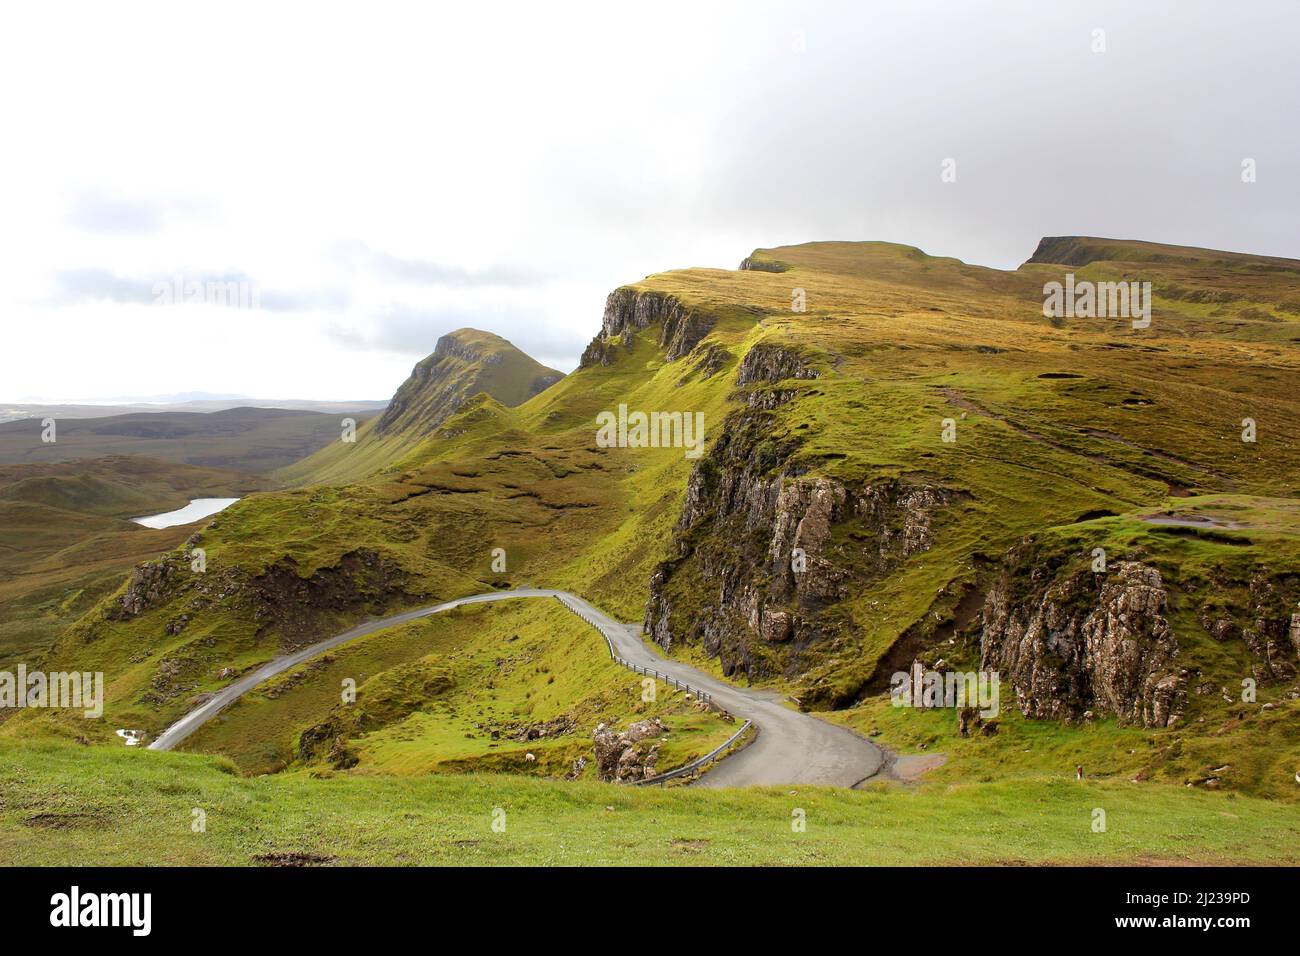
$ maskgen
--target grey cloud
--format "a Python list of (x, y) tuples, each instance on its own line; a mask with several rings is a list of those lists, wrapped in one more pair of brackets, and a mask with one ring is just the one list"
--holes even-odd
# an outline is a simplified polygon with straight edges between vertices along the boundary
[(93, 193), (83, 193), (73, 198), (67, 216), (67, 222), (75, 227), (91, 233), (126, 235), (147, 235), (157, 233), (162, 229), (168, 208), (166, 204), (142, 200), (108, 197)]
[[(554, 152), (537, 192), (563, 201), (553, 214), (593, 223), (610, 237), (652, 235), (660, 248), (683, 248), (694, 236), (739, 236), (748, 241), (731, 253), (737, 262), (750, 248), (814, 240), (869, 238), (918, 245), (929, 253), (1011, 268), (1028, 259), (1042, 235), (1094, 234), (1300, 257), (1300, 124), (1300, 71), (1292, 51), (1298, 20), (1296, 3), (1257, 2), (1249, 17), (1232, 15), (1207, 4), (1152, 2), (1143, 4), (948, 4), (941, 19), (908, 5), (836, 4), (793, 5), (736, 23), (726, 53), (740, 80), (685, 147), (708, 160), (688, 189), (664, 187), (621, 154), (621, 143), (576, 143), (571, 153)], [(1247, 156), (1258, 161), (1258, 183), (1243, 185), (1240, 165)], [(955, 158), (957, 182), (941, 182), (940, 163)], [(1106, 52), (1093, 53), (1091, 46), (1096, 28), (1105, 28)], [(698, 264), (660, 260), (652, 268)]]
[(427, 260), (402, 258), (372, 248), (364, 242), (354, 240), (339, 243), (336, 248), (337, 255), (355, 268), (361, 268), (381, 277), (404, 283), (464, 287), (519, 287), (536, 285), (546, 281), (546, 277), (531, 270), (499, 266), (483, 270), (468, 270), (461, 267)]
[(54, 276), (55, 293), (46, 304), (64, 305), (88, 302), (111, 302), (125, 304), (181, 303), (185, 302), (193, 283), (223, 293), (204, 298), (207, 303), (234, 307), (256, 307), (272, 312), (292, 312), (315, 311), (337, 313), (345, 312), (351, 306), (351, 295), (347, 290), (334, 288), (301, 291), (262, 289), (256, 279), (239, 272), (223, 272), (176, 273), (167, 275), (125, 276), (98, 267), (58, 271)]
[[(367, 327), (361, 330), (336, 326), (330, 330), (331, 337), (347, 347), (388, 351), (422, 357), (431, 353), (441, 335), (459, 328), (470, 327), (492, 332), (505, 338), (521, 350), (540, 361), (544, 361), (543, 356), (577, 356), (591, 337), (575, 331), (546, 325), (536, 311), (508, 306), (488, 306), (464, 308), (422, 308), (403, 305), (396, 305), (382, 313), (371, 317)], [(553, 359), (560, 367), (573, 364), (573, 360)]]
[(153, 280), (120, 276), (107, 270), (91, 268), (59, 271), (54, 278), (55, 289), (54, 304), (65, 304), (92, 301), (105, 301), (149, 304), (154, 300)]
[(351, 294), (345, 289), (326, 289), (299, 291), (271, 290), (260, 292), (259, 303), (262, 308), (275, 312), (290, 312), (313, 311), (339, 313), (347, 311), (351, 305)]

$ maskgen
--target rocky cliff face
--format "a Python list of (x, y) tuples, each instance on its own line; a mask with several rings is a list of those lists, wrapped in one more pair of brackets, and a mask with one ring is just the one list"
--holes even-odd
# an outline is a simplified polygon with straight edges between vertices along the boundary
[(1288, 613), (1296, 606), (1293, 600), (1281, 593), (1283, 589), (1265, 575), (1257, 573), (1252, 579), (1248, 591), (1248, 612), (1251, 619), (1240, 635), (1255, 658), (1254, 677), (1259, 682), (1289, 679), (1297, 674), (1297, 661), (1300, 656), (1300, 613)]
[(377, 615), (408, 596), (404, 591), (410, 577), (393, 561), (370, 550), (359, 549), (343, 555), (335, 566), (319, 569), (307, 577), (302, 577), (293, 558), (284, 558), (244, 584), (239, 593), (254, 602), (256, 619), (279, 634), (281, 645), (290, 648), (321, 639), (324, 626), (335, 614), (355, 614), (358, 610)]
[[(238, 568), (212, 569), (205, 573), (192, 572), (181, 555), (172, 554), (137, 568), (120, 599), (108, 608), (109, 619), (132, 618), (166, 605), (174, 612), (164, 628), (171, 635), (183, 633), (192, 616), (214, 607), (246, 617), (257, 625), (257, 637), (272, 631), (286, 651), (322, 638), (334, 624), (334, 615), (352, 615), (358, 612), (379, 613), (401, 599), (413, 598), (403, 590), (409, 578), (393, 561), (372, 551), (360, 549), (342, 555), (335, 566), (320, 568), (307, 577), (300, 576), (293, 558), (283, 558), (256, 576)], [(94, 628), (85, 637), (94, 640)]]
[[(1033, 567), (1031, 558), (1027, 572), (1005, 571), (989, 590), (984, 608), (981, 641), (981, 669), (996, 672), (1014, 691), (1022, 713), (1030, 717), (1078, 721), (1089, 711), (1105, 711), (1148, 728), (1173, 725), (1185, 708), (1187, 673), (1178, 666), (1179, 648), (1165, 616), (1167, 594), (1158, 569), (1138, 562), (1117, 562), (1104, 574)], [(1016, 555), (1008, 564), (1025, 568), (1024, 555)]]
[(786, 263), (761, 257), (756, 249), (755, 254), (745, 258), (739, 265), (739, 271), (757, 271), (777, 273), (788, 271), (789, 267)]
[(689, 353), (711, 330), (715, 320), (707, 314), (688, 310), (675, 298), (667, 294), (621, 287), (607, 297), (601, 331), (585, 350), (579, 367), (611, 364), (620, 346), (628, 343), (632, 333), (657, 323), (661, 325), (658, 344), (665, 349), (667, 361), (672, 361)]
[[(845, 632), (852, 623), (839, 602), (910, 557), (931, 547), (933, 517), (961, 493), (919, 479), (847, 484), (833, 478), (808, 474), (808, 465), (798, 460), (799, 442), (774, 439), (776, 418), (764, 407), (748, 407), (730, 416), (706, 455), (691, 472), (670, 556), (653, 571), (644, 624), (653, 639), (666, 649), (681, 641), (699, 641), (707, 653), (719, 657), (724, 672), (759, 679), (779, 673), (794, 678), (811, 667), (818, 646)], [(741, 361), (738, 385), (816, 375), (794, 352), (773, 347)], [(804, 697), (808, 704), (820, 703), (814, 690)]]

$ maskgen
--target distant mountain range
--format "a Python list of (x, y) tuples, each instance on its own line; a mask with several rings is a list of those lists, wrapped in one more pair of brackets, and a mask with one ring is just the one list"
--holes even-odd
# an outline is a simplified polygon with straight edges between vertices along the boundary
[(227, 469), (246, 474), (264, 474), (292, 463), (339, 439), (345, 416), (362, 422), (378, 413), (377, 409), (344, 408), (330, 414), (320, 410), (242, 407), (202, 413), (193, 411), (156, 411), (87, 418), (55, 416), (56, 442), (42, 441), (43, 419), (27, 418), (0, 423), (0, 464), (48, 463), (76, 459), (93, 459), (111, 455), (139, 455), (176, 463)]
[(206, 393), (187, 393), (176, 396), (160, 396), (155, 399), (123, 400), (109, 404), (0, 402), (0, 423), (24, 419), (52, 417), (59, 418), (101, 418), (133, 413), (156, 413), (179, 412), (208, 413), (238, 408), (264, 408), (331, 413), (376, 412), (386, 408), (389, 402), (364, 400), (350, 401), (277, 400), (251, 398), (239, 396), (213, 396)]

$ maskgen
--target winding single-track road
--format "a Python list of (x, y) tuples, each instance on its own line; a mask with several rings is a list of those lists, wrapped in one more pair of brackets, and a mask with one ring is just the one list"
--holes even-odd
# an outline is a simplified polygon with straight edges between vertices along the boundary
[(851, 787), (881, 772), (886, 758), (880, 748), (852, 732), (786, 706), (776, 692), (739, 687), (717, 679), (683, 662), (659, 657), (642, 641), (640, 624), (621, 624), (575, 594), (549, 589), (523, 588), (470, 596), (372, 621), (274, 660), (242, 677), (169, 727), (148, 748), (169, 751), (255, 686), (328, 650), (383, 629), (420, 619), (466, 604), (525, 598), (556, 598), (591, 621), (612, 642), (618, 654), (630, 663), (650, 667), (711, 694), (715, 702), (736, 716), (753, 721), (760, 731), (752, 744), (715, 765), (694, 784), (699, 787), (804, 784)]

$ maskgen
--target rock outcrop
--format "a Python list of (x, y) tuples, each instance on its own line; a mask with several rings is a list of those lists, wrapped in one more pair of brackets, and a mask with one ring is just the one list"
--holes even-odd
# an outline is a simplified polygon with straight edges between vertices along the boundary
[(660, 324), (658, 343), (665, 351), (667, 361), (673, 361), (689, 353), (712, 330), (715, 320), (713, 316), (687, 309), (674, 297), (664, 293), (621, 287), (607, 297), (600, 334), (587, 346), (580, 362), (581, 368), (612, 363), (620, 346), (627, 344), (634, 332)]
[[(254, 601), (256, 620), (272, 624), (280, 635), (282, 646), (289, 648), (320, 639), (322, 622), (334, 614), (361, 610), (378, 615), (404, 595), (409, 577), (394, 560), (367, 549), (357, 549), (342, 556), (336, 565), (320, 569), (303, 578), (293, 557), (282, 558), (262, 573), (239, 586), (237, 593)], [(200, 587), (210, 587), (205, 581)]]
[[(981, 669), (998, 672), (1003, 683), (1012, 686), (1023, 715), (1078, 722), (1088, 710), (1110, 711), (1124, 721), (1150, 727), (1171, 726), (1181, 714), (1186, 704), (1186, 673), (1177, 666), (1178, 647), (1165, 616), (1167, 596), (1159, 571), (1137, 561), (1117, 561), (1105, 575), (1084, 571), (1054, 573), (1044, 568), (1033, 568), (1025, 573), (1007, 570), (990, 589), (984, 606), (981, 651)], [(1009, 564), (1023, 567), (1023, 556), (1015, 556)]]
[[(747, 409), (731, 415), (708, 454), (690, 474), (671, 556), (653, 571), (644, 625), (655, 641), (667, 648), (680, 641), (699, 641), (708, 654), (719, 657), (724, 672), (759, 679), (779, 673), (795, 678), (811, 665), (810, 649), (844, 630), (847, 616), (836, 604), (909, 557), (930, 547), (933, 515), (960, 494), (925, 481), (895, 479), (850, 485), (830, 477), (809, 475), (796, 457), (798, 442), (773, 440), (773, 416), (761, 410)], [(810, 703), (817, 697), (814, 690), (804, 697)]]
[(166, 555), (158, 560), (141, 564), (135, 568), (118, 605), (109, 613), (119, 619), (137, 616), (165, 602), (176, 589), (178, 582), (178, 568), (182, 564), (178, 555)]
[(786, 379), (815, 379), (820, 375), (800, 353), (788, 347), (774, 343), (760, 342), (752, 347), (745, 355), (738, 368), (736, 384), (742, 386), (763, 382), (776, 383)]
[(774, 260), (760, 258), (757, 253), (747, 257), (739, 265), (739, 271), (756, 271), (776, 273), (788, 272), (789, 267), (786, 263)]
[(1215, 640), (1225, 644), (1243, 643), (1249, 653), (1250, 676), (1259, 684), (1290, 680), (1295, 676), (1300, 665), (1300, 613), (1296, 610), (1300, 596), (1300, 577), (1289, 571), (1273, 575), (1260, 568), (1246, 575), (1241, 569), (1219, 568), (1214, 571), (1197, 612), (1197, 621)]
[(660, 718), (632, 723), (626, 731), (619, 732), (602, 723), (592, 732), (598, 776), (601, 781), (627, 783), (648, 779), (654, 776), (659, 750), (659, 740), (668, 733)]
[(1253, 677), (1260, 682), (1289, 679), (1295, 676), (1300, 655), (1300, 614), (1286, 614), (1293, 606), (1280, 594), (1277, 585), (1263, 574), (1257, 574), (1252, 578), (1248, 591), (1248, 612), (1251, 620), (1241, 631), (1241, 636), (1254, 657)]
[(710, 378), (719, 371), (732, 357), (731, 352), (719, 345), (711, 344), (702, 349), (702, 354), (695, 366), (695, 371), (700, 372), (703, 378)]

